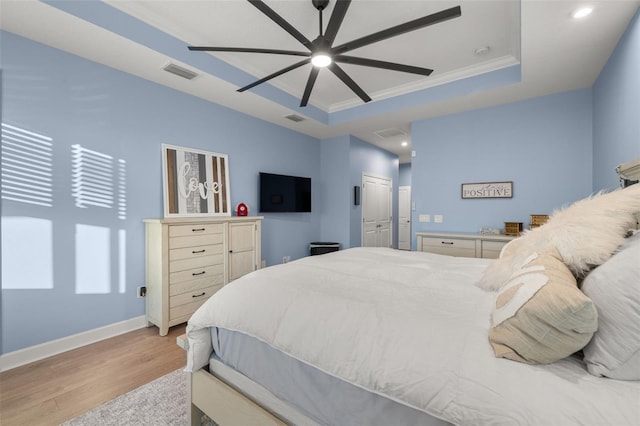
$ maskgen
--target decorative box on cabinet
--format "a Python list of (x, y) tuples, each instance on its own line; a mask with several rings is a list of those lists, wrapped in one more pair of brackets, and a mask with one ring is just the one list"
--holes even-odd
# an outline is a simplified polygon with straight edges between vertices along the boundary
[(427, 252), (462, 257), (466, 257), (487, 258), (492, 259), (498, 257), (502, 248), (515, 237), (502, 235), (491, 235), (467, 233), (446, 233), (424, 232), (416, 232), (417, 240), (417, 250)]
[(225, 284), (261, 267), (261, 217), (252, 217), (248, 217), (144, 219), (146, 234), (146, 318), (149, 325), (154, 324), (158, 326), (162, 336), (167, 335), (169, 327), (186, 322), (197, 308)]

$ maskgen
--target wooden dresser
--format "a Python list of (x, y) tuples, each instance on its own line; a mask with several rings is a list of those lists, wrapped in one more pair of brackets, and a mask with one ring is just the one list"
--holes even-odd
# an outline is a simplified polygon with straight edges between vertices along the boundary
[(416, 232), (417, 242), (417, 250), (421, 251), (454, 256), (463, 257), (488, 258), (493, 259), (498, 257), (503, 246), (516, 237), (501, 235), (491, 235), (467, 233)]
[(167, 335), (169, 327), (186, 322), (197, 308), (225, 284), (245, 274), (260, 268), (261, 262), (261, 217), (242, 217), (188, 218), (152, 219), (144, 220), (146, 235), (146, 318), (148, 323), (157, 325), (162, 336)]

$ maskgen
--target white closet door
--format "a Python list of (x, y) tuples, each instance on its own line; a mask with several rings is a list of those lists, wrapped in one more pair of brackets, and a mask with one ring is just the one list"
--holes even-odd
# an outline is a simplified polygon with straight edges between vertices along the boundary
[(363, 174), (362, 203), (363, 207), (362, 212), (363, 216), (362, 243), (363, 247), (391, 247), (392, 235), (391, 228), (392, 224), (391, 205), (392, 205), (391, 180), (387, 178)]

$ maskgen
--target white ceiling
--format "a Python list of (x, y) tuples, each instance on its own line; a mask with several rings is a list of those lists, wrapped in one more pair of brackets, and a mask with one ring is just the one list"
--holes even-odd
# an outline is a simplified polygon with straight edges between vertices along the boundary
[[(187, 45), (269, 48), (305, 51), (302, 45), (246, 0), (71, 1), (46, 3), (30, 0), (0, 0), (0, 24), (2, 29), (103, 64), (319, 138), (350, 134), (398, 154), (402, 162), (409, 161), (412, 121), (584, 87), (592, 85), (640, 4), (640, 0), (564, 1), (516, 0), (459, 0), (353, 0), (333, 45), (340, 44), (457, 5), (463, 9), (461, 17), (405, 34), (352, 51), (350, 55), (435, 69), (430, 77), (346, 64), (340, 66), (374, 99), (366, 105), (328, 70), (321, 70), (307, 108), (298, 107), (311, 66), (305, 65), (244, 93), (235, 92), (239, 88), (298, 61), (300, 57), (251, 53), (225, 53), (189, 52)], [(270, 7), (311, 40), (317, 37), (319, 29), (318, 13), (309, 0), (265, 0)], [(167, 63), (174, 63), (201, 74), (189, 81), (163, 71)], [(571, 12), (583, 4), (594, 7), (593, 14), (579, 22), (571, 18)], [(500, 70), (516, 68), (520, 64), (520, 79), (500, 81)], [(488, 76), (493, 72), (496, 77), (469, 90), (469, 79), (473, 76)], [(396, 128), (401, 135), (382, 139), (376, 132)], [(326, 27), (335, 2), (331, 1), (322, 18)], [(306, 117), (305, 121), (295, 123), (283, 117), (290, 114)], [(441, 84), (448, 84), (446, 96), (437, 91)], [(478, 55), (475, 50), (489, 46), (488, 53)], [(410, 142), (408, 147), (399, 146), (402, 139)]]

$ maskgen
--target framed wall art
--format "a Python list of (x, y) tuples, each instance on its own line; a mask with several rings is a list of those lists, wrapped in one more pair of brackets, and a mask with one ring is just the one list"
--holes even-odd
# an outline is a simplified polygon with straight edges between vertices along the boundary
[(163, 173), (164, 211), (165, 218), (191, 216), (230, 216), (229, 164), (228, 155), (170, 145), (162, 144)]
[(486, 198), (512, 198), (513, 194), (513, 181), (506, 181), (504, 182), (492, 182), (470, 183), (463, 183), (461, 186), (461, 195), (463, 199)]

